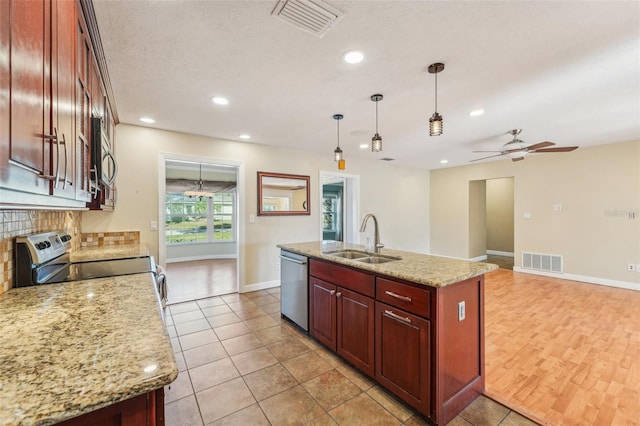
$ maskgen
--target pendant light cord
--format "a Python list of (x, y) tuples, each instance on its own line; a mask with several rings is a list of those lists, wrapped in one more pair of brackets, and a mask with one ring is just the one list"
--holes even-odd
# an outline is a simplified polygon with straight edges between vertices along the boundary
[(435, 75), (435, 111), (437, 114), (437, 76), (438, 72), (436, 72)]
[(338, 148), (340, 147), (339, 142), (339, 124), (340, 120), (339, 119), (335, 121), (337, 121), (337, 138)]
[(375, 101), (376, 105), (376, 134), (378, 134), (378, 100)]

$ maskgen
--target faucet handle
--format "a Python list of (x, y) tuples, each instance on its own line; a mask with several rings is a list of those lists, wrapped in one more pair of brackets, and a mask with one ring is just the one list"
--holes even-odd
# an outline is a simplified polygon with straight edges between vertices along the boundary
[(385, 245), (381, 243), (377, 243), (379, 244), (376, 244), (376, 248), (384, 248), (385, 246)]

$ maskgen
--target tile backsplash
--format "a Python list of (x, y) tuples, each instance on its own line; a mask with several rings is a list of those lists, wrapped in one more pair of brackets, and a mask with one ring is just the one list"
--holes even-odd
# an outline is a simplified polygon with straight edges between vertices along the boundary
[(71, 244), (74, 250), (81, 246), (81, 211), (55, 211), (33, 210), (0, 210), (1, 227), (0, 232), (0, 252), (2, 256), (0, 264), (0, 294), (13, 287), (13, 248), (15, 236), (52, 231), (62, 231), (72, 236)]
[(140, 244), (140, 231), (124, 231), (122, 232), (111, 232), (89, 233), (83, 233), (81, 239), (81, 247), (90, 247), (111, 245), (134, 244)]

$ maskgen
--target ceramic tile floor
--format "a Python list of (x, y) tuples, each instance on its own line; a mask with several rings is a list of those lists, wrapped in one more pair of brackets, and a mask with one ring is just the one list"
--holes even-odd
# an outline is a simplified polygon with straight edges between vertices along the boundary
[[(166, 309), (166, 321), (180, 372), (177, 379), (165, 389), (166, 426), (229, 425), (424, 425), (429, 424), (414, 411), (335, 356), (280, 316), (279, 288), (243, 294), (233, 294), (171, 305)], [(529, 420), (488, 398), (480, 397), (449, 424), (456, 426), (483, 425), (534, 425)]]

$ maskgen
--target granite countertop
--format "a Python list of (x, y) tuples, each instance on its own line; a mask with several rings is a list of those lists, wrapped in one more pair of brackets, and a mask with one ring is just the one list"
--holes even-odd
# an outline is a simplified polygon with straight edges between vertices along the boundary
[(129, 258), (142, 257), (149, 256), (149, 251), (148, 246), (144, 243), (137, 244), (108, 245), (100, 246), (92, 246), (82, 247), (76, 250), (72, 250), (69, 254), (71, 262), (80, 262), (98, 260), (103, 260)]
[(348, 249), (364, 251), (364, 246), (336, 241), (315, 241), (301, 243), (277, 244), (279, 248), (307, 256), (353, 267), (378, 274), (405, 280), (434, 287), (443, 287), (497, 269), (497, 265), (486, 263), (416, 253), (383, 248), (379, 251), (381, 255), (397, 257), (402, 259), (380, 264), (369, 264), (326, 254), (334, 251)]
[(152, 273), (131, 275), (11, 289), (0, 296), (0, 389), (2, 404), (0, 411), (0, 425), (50, 425), (119, 402), (162, 387), (172, 382), (177, 377), (178, 371), (169, 337), (164, 324)]

